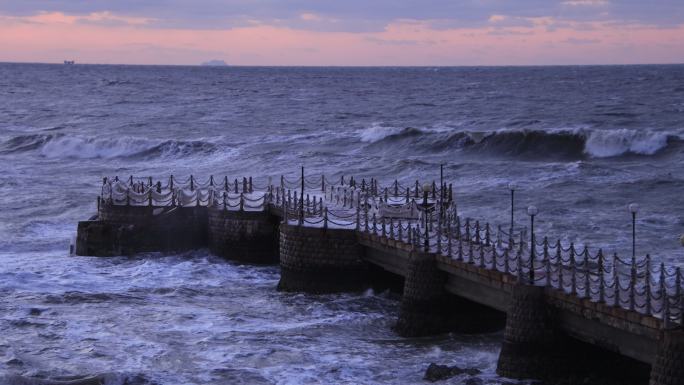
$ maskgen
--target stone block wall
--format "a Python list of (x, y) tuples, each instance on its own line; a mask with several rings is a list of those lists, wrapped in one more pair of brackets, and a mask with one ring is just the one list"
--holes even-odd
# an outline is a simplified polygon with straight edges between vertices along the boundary
[(359, 243), (354, 230), (314, 228), (280, 224), (280, 256), (281, 278), (277, 289), (284, 291), (299, 291), (311, 293), (325, 293), (360, 290), (368, 286), (367, 274), (368, 270), (366, 264), (362, 259), (363, 250)]
[(652, 367), (651, 374), (650, 385), (680, 385), (684, 384), (684, 330), (681, 329), (677, 330), (668, 330), (663, 332), (655, 362)]
[(412, 252), (409, 257), (400, 312), (395, 331), (402, 336), (411, 337), (438, 334), (449, 330), (449, 313), (448, 298), (444, 288), (446, 280), (446, 273), (438, 269), (435, 254), (419, 252)]
[(218, 207), (211, 207), (208, 213), (208, 244), (212, 253), (229, 259), (248, 263), (265, 264), (278, 263), (279, 259), (278, 230), (280, 220), (266, 211), (261, 212), (251, 211), (228, 211)]
[(559, 355), (562, 349), (557, 346), (559, 338), (554, 326), (554, 318), (553, 309), (546, 306), (545, 288), (523, 284), (519, 284), (513, 287), (511, 304), (507, 316), (503, 342), (497, 366), (497, 373), (502, 376), (521, 379), (528, 378), (556, 378), (563, 366), (564, 357)]
[(77, 255), (105, 256), (122, 255), (129, 255), (142, 252), (171, 251), (184, 251), (207, 247), (207, 207), (194, 207), (158, 208), (130, 206), (102, 206), (98, 220), (79, 222), (77, 235), (76, 250)]

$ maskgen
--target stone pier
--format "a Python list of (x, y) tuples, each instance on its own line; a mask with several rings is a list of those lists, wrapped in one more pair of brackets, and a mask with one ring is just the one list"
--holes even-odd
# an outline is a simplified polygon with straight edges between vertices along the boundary
[(684, 384), (684, 330), (681, 329), (677, 330), (667, 330), (663, 332), (661, 341), (655, 361), (652, 367), (650, 385), (680, 385)]
[(327, 293), (360, 290), (369, 286), (367, 264), (362, 258), (363, 250), (357, 240), (356, 235), (353, 231), (342, 229), (329, 229), (280, 224), (280, 257), (281, 277), (277, 288), (282, 291), (300, 291), (310, 293)]
[(76, 254), (81, 255), (106, 256), (119, 255), (130, 255), (143, 252), (168, 251), (186, 251), (206, 247), (207, 241), (207, 207), (183, 207), (163, 208), (107, 205), (100, 208), (98, 219), (79, 222), (76, 243)]
[(399, 317), (395, 329), (400, 335), (410, 337), (439, 334), (449, 330), (449, 315), (452, 310), (448, 307), (447, 294), (444, 288), (447, 277), (445, 272), (438, 269), (435, 255), (430, 253), (412, 252), (409, 256)]
[(558, 339), (554, 324), (554, 318), (553, 309), (547, 306), (543, 287), (518, 284), (513, 287), (510, 306), (507, 316), (503, 342), (497, 366), (497, 374), (506, 377), (519, 379), (538, 378), (553, 378), (557, 376), (563, 361), (558, 356)]
[[(188, 186), (171, 178), (166, 186), (151, 180), (105, 180), (95, 219), (79, 222), (75, 254), (101, 256), (128, 255), (140, 252), (189, 250), (208, 247), (213, 254), (241, 262), (280, 264), (281, 275), (277, 290), (288, 292), (324, 293), (361, 291), (384, 279), (403, 289), (402, 299), (395, 329), (400, 336), (427, 336), (451, 331), (468, 332), (489, 331), (505, 323), (504, 338), (496, 372), (508, 378), (556, 379), (566, 373), (581, 371), (606, 357), (605, 362), (632, 362), (638, 371), (651, 366), (650, 385), (684, 385), (684, 281), (679, 267), (656, 266), (651, 260), (608, 258), (599, 250), (597, 254), (545, 239), (533, 254), (521, 235), (502, 237), (500, 228), (459, 218), (451, 205), (451, 189), (431, 187), (430, 194), (416, 182), (408, 187), (379, 188), (376, 181), (332, 182), (324, 178), (290, 182), (282, 176), (279, 185), (268, 185), (263, 192), (255, 192), (250, 179), (231, 182), (226, 177), (219, 188), (212, 177), (204, 184), (191, 177)], [(535, 276), (535, 286), (521, 283), (519, 277)], [(300, 191), (286, 189), (288, 182)], [(420, 209), (415, 200), (423, 197)], [(306, 200), (300, 189), (307, 189)]]
[(258, 264), (277, 264), (279, 260), (278, 226), (280, 220), (266, 211), (233, 211), (225, 210), (219, 206), (208, 208), (208, 243), (210, 251), (214, 254), (230, 260)]

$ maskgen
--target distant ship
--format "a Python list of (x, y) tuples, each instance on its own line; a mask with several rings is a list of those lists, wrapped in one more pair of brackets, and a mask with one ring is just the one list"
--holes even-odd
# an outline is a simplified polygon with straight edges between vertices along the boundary
[(64, 65), (74, 65), (75, 63), (75, 61), (73, 60), (64, 60)]

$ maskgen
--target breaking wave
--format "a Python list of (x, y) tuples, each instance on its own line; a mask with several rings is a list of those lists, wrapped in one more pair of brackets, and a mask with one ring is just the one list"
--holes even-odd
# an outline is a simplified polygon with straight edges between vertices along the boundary
[(487, 154), (529, 158), (558, 158), (569, 159), (596, 158), (607, 158), (631, 155), (649, 156), (657, 154), (670, 147), (681, 145), (684, 141), (679, 134), (660, 132), (650, 132), (625, 129), (607, 129), (603, 130), (587, 129), (516, 130), (507, 129), (494, 131), (466, 131), (438, 129), (425, 129), (388, 127), (374, 125), (360, 132), (360, 140), (374, 146), (389, 145), (401, 142), (424, 151), (446, 151), (456, 149), (472, 152), (482, 152)]
[(105, 159), (139, 157), (145, 158), (160, 157), (178, 157), (202, 154), (210, 154), (217, 150), (217, 146), (213, 143), (202, 140), (185, 141), (181, 140), (158, 140), (130, 137), (106, 138), (98, 138), (79, 136), (71, 136), (62, 134), (46, 135), (35, 134), (37, 135), (22, 135), (14, 137), (5, 142), (0, 150), (1, 154), (13, 154), (31, 151), (35, 151), (45, 158)]

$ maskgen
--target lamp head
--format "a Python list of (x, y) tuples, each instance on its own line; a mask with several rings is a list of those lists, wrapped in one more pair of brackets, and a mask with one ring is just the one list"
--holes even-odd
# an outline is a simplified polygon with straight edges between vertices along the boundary
[(423, 191), (428, 192), (432, 192), (432, 184), (428, 183), (425, 183), (423, 186)]
[(518, 187), (517, 183), (513, 182), (509, 182), (508, 185), (508, 189), (513, 191), (518, 189)]
[(628, 207), (629, 211), (633, 214), (636, 214), (639, 210), (640, 208), (638, 204), (636, 203), (630, 203)]
[(537, 207), (532, 205), (533, 206), (529, 206), (527, 210), (528, 214), (531, 216), (537, 215), (538, 211)]

